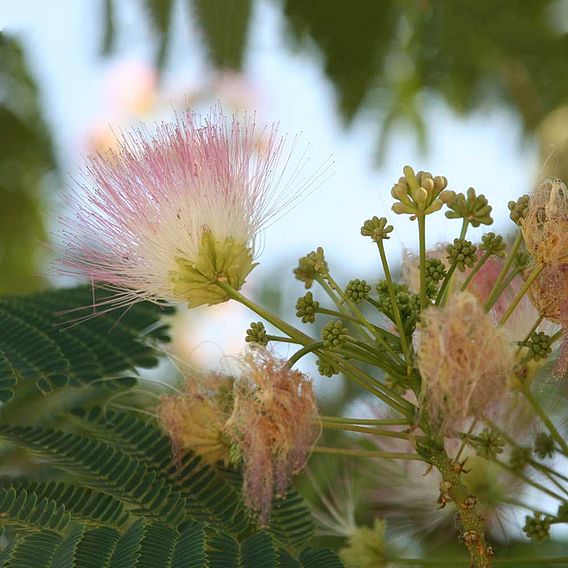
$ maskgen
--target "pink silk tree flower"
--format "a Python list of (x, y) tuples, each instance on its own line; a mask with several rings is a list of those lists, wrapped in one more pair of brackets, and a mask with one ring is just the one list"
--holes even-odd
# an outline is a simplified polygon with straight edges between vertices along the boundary
[(285, 139), (277, 136), (276, 125), (256, 133), (253, 119), (249, 117), (227, 119), (217, 106), (206, 119), (189, 111), (172, 123), (159, 123), (152, 134), (143, 129), (121, 135), (116, 151), (91, 156), (83, 172), (82, 181), (72, 192), (70, 210), (62, 219), (62, 231), (66, 248), (59, 268), (63, 274), (82, 276), (103, 283), (118, 292), (110, 301), (111, 307), (125, 306), (142, 299), (187, 302), (190, 307), (220, 303), (228, 299), (227, 292), (216, 284), (223, 281), (238, 291), (255, 265), (254, 259), (259, 231), (291, 204), (314, 179), (310, 178), (294, 192), (288, 193), (289, 186), (296, 181), (303, 163), (290, 166), (292, 151), (285, 151)]

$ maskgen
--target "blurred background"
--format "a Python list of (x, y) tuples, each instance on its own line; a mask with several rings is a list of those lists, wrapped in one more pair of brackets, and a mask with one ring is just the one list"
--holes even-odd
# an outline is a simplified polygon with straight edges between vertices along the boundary
[[(0, 293), (22, 293), (64, 283), (49, 274), (50, 243), (57, 228), (58, 199), (76, 176), (86, 154), (114, 146), (114, 133), (142, 122), (168, 119), (188, 106), (203, 111), (219, 100), (226, 111), (256, 111), (258, 124), (280, 122), (280, 131), (292, 137), (301, 132), (300, 149), (307, 148), (307, 173), (323, 167), (326, 173), (296, 209), (264, 231), (261, 265), (249, 276), (248, 293), (292, 318), (295, 299), (305, 292), (290, 272), (299, 257), (321, 245), (341, 283), (356, 277), (376, 281), (380, 276), (375, 249), (358, 234), (362, 221), (374, 215), (388, 215), (397, 228), (388, 246), (395, 267), (403, 250), (417, 248), (416, 226), (390, 213), (390, 189), (406, 163), (448, 178), (451, 190), (464, 191), (471, 185), (494, 205), (495, 231), (509, 231), (507, 200), (529, 191), (546, 174), (568, 178), (568, 0), (462, 0), (355, 0), (114, 0), (23, 0), (0, 3)], [(202, 366), (230, 366), (232, 357), (241, 350), (251, 315), (231, 304), (178, 314), (171, 360)], [(324, 406), (337, 409), (353, 402), (340, 381), (319, 380)], [(430, 219), (428, 239), (431, 246), (454, 237), (460, 228), (442, 215)], [(501, 530), (503, 538), (522, 538), (516, 531)], [(436, 528), (453, 525), (448, 514)], [(469, 238), (480, 236), (482, 228), (472, 230)]]

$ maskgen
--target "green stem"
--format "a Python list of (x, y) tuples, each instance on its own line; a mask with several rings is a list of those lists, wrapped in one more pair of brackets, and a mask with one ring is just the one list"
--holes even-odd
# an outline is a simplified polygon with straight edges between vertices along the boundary
[(427, 306), (427, 299), (426, 290), (427, 286), (426, 281), (426, 237), (425, 222), (426, 218), (425, 214), (422, 212), (417, 214), (419, 237), (419, 250), (420, 272), (420, 304), (423, 311)]
[(322, 416), (321, 419), (327, 422), (335, 422), (349, 424), (358, 424), (380, 426), (395, 426), (399, 425), (402, 426), (406, 425), (410, 425), (410, 422), (404, 419), (370, 419), (350, 418), (330, 416)]
[(411, 436), (407, 433), (382, 429), (370, 428), (365, 426), (361, 426), (337, 423), (335, 422), (329, 422), (322, 420), (322, 425), (325, 430), (344, 431), (362, 433), (371, 435), (410, 440)]
[(466, 289), (480, 269), (490, 257), (492, 255), (491, 251), (486, 251), (478, 260), (474, 267), (469, 273), (466, 279), (462, 285), (461, 291), (467, 290)]
[[(544, 318), (544, 316), (540, 315), (530, 330), (525, 337), (522, 343), (526, 343), (531, 337), (533, 333), (537, 330), (539, 326), (542, 322)], [(519, 352), (522, 348), (520, 345), (518, 350)]]
[(493, 287), (485, 304), (485, 311), (489, 311), (497, 300), (501, 292), (500, 288), (514, 260), (516, 254), (523, 241), (522, 233), (519, 230), (513, 243), (503, 267), (497, 278)]
[(269, 341), (284, 343), (298, 344), (298, 342), (297, 341), (283, 336), (279, 336), (269, 335), (267, 333), (266, 338)]
[(412, 461), (425, 461), (417, 454), (393, 452), (389, 452), (358, 449), (334, 448), (328, 447), (316, 446), (312, 449), (314, 453), (332, 454), (357, 457), (367, 457), (389, 459), (396, 459)]
[(466, 235), (469, 225), (469, 220), (465, 218), (463, 218), (462, 225), (459, 237), (459, 239), (464, 239)]
[(439, 290), (435, 303), (437, 305), (442, 305), (444, 299), (457, 265), (453, 264), (449, 269)]
[(460, 446), (456, 455), (454, 459), (456, 461), (458, 461), (467, 444), (474, 429), (477, 423), (477, 419), (474, 419), (470, 427), (463, 437)]
[(323, 347), (323, 342), (319, 341), (303, 347), (299, 350), (294, 353), (288, 360), (286, 366), (290, 370), (301, 358), (307, 354), (311, 353)]
[(378, 239), (377, 244), (386, 280), (394, 316), (400, 339), (402, 350), (404, 354), (407, 367), (407, 372), (410, 373), (411, 367), (409, 348), (399, 308), (396, 298), (394, 286), (384, 247), (383, 239)]
[(343, 292), (339, 286), (328, 273), (327, 277), (331, 287), (343, 300), (349, 307), (351, 311), (358, 320), (360, 324), (368, 330), (377, 341), (380, 344), (388, 351), (395, 361), (400, 362), (399, 356), (382, 336), (381, 334), (377, 332), (375, 328), (364, 316), (355, 303), (350, 300)]
[(456, 462), (450, 459), (445, 450), (441, 449), (432, 451), (430, 463), (438, 469), (447, 487), (446, 493), (448, 498), (454, 503), (459, 515), (460, 529), (471, 558), (472, 564), (475, 568), (491, 568), (493, 554), (485, 539), (485, 522), (479, 512), (476, 504), (470, 505), (472, 495), (469, 489), (462, 483), (460, 467), (456, 468)]
[(529, 388), (526, 387), (521, 389), (521, 391), (536, 413), (540, 418), (554, 439), (560, 446), (564, 455), (568, 456), (568, 445), (556, 427), (541, 407), (538, 401), (531, 393)]
[[(467, 568), (471, 567), (470, 561), (465, 559), (431, 558), (418, 559), (392, 558), (388, 559), (401, 568), (405, 566), (451, 566), (451, 568)], [(509, 566), (509, 568), (514, 568), (519, 565), (528, 564), (538, 565), (541, 568), (552, 565), (568, 563), (568, 556), (563, 557), (555, 557), (529, 558), (525, 557), (521, 558), (499, 559), (492, 560), (495, 566)]]
[(499, 322), (499, 326), (504, 325), (518, 305), (519, 303), (527, 292), (534, 281), (542, 271), (545, 265), (542, 264), (538, 264), (533, 270), (511, 303)]

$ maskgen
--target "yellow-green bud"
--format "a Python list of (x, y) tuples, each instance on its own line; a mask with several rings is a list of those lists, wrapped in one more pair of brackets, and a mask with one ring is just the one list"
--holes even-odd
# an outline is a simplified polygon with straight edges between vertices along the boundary
[(252, 251), (244, 244), (229, 238), (222, 242), (216, 240), (211, 231), (205, 231), (202, 236), (198, 253), (196, 260), (190, 261), (185, 258), (176, 258), (177, 269), (170, 273), (170, 277), (176, 297), (185, 298), (189, 306), (212, 305), (224, 302), (229, 299), (228, 293), (215, 283), (223, 280), (231, 285), (234, 289), (239, 290), (244, 283), (247, 276), (257, 264), (253, 260)]

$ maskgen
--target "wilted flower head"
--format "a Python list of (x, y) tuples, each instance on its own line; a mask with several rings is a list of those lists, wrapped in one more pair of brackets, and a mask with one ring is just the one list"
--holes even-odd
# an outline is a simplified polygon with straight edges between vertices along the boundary
[(547, 265), (563, 264), (568, 262), (568, 191), (564, 183), (558, 179), (548, 179), (538, 187), (530, 197), (525, 217), (520, 222), (525, 242), (529, 253), (540, 263)]
[(218, 374), (212, 374), (206, 377), (191, 375), (187, 377), (184, 390), (181, 394), (162, 397), (157, 409), (158, 417), (171, 438), (176, 448), (195, 452), (202, 456), (205, 462), (211, 464), (222, 461), (228, 464), (230, 455), (230, 440), (226, 433), (226, 423), (232, 411), (233, 406), (232, 379)]
[(121, 292), (113, 301), (116, 306), (142, 299), (188, 302), (190, 306), (219, 303), (227, 299), (226, 293), (214, 283), (223, 280), (238, 290), (254, 267), (255, 243), (259, 231), (300, 192), (287, 195), (283, 203), (283, 193), (298, 174), (298, 168), (292, 168), (290, 180), (284, 180), (283, 175), (291, 155), (284, 155), (284, 140), (277, 137), (276, 127), (257, 133), (252, 118), (234, 116), (230, 123), (217, 107), (205, 120), (190, 111), (172, 123), (163, 123), (157, 126), (154, 135), (142, 130), (123, 135), (115, 152), (91, 156), (83, 173), (84, 183), (73, 192), (71, 215), (63, 219), (66, 248), (61, 271), (74, 275), (86, 275), (93, 281), (102, 281)]
[(453, 429), (460, 422), (469, 416), (481, 414), (506, 393), (507, 381), (514, 365), (515, 351), (506, 331), (496, 326), (490, 315), (486, 314), (480, 302), (471, 293), (461, 292), (450, 296), (446, 305), (441, 308), (430, 308), (422, 314), (423, 326), (419, 333), (418, 364), (423, 380), (424, 401), (432, 418), (440, 424), (442, 429)]
[(233, 413), (227, 425), (227, 430), (240, 451), (243, 462), (244, 476), (244, 492), (247, 505), (258, 514), (259, 521), (263, 526), (267, 523), (270, 515), (273, 498), (285, 496), (292, 477), (303, 469), (313, 446), (319, 437), (321, 428), (312, 384), (307, 376), (296, 370), (287, 369), (286, 361), (277, 358), (267, 350), (258, 349), (249, 353), (244, 360), (242, 375), (235, 384), (235, 399)]

